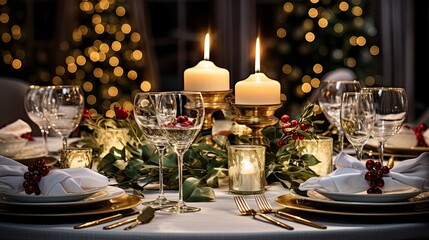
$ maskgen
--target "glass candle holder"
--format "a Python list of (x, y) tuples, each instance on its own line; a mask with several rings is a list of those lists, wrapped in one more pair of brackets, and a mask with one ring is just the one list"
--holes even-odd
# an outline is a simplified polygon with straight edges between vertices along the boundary
[(320, 137), (317, 139), (306, 139), (298, 141), (298, 146), (302, 147), (301, 154), (312, 154), (321, 162), (313, 166), (310, 166), (310, 170), (311, 169), (321, 177), (325, 176), (329, 174), (333, 171), (333, 139), (330, 137)]
[(265, 146), (259, 145), (232, 145), (228, 147), (228, 165), (229, 187), (230, 193), (243, 195), (260, 194), (264, 192), (265, 180)]
[(71, 148), (63, 150), (62, 151), (60, 164), (61, 168), (91, 168), (92, 166), (92, 149), (90, 148), (74, 148), (70, 149)]

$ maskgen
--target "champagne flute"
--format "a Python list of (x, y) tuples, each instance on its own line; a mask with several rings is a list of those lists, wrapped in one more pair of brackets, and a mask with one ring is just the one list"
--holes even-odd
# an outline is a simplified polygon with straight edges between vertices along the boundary
[(43, 144), (43, 148), (47, 154), (48, 153), (47, 142), (47, 137), (49, 134), (49, 129), (50, 127), (47, 120), (44, 116), (42, 106), (42, 101), (43, 95), (47, 87), (39, 86), (35, 85), (31, 85), (28, 90), (26, 94), (24, 104), (25, 102), (25, 109), (29, 117), (32, 121), (38, 125), (41, 133)]
[(366, 143), (370, 137), (371, 132), (374, 125), (375, 117), (374, 101), (371, 93), (349, 92), (343, 93), (340, 113), (340, 117), (341, 127), (345, 135), (348, 140), (352, 145), (356, 152), (357, 159), (362, 161), (362, 154), (363, 148)]
[[(62, 137), (62, 150), (66, 150), (68, 145), (67, 143), (68, 137), (78, 126), (83, 115), (84, 107), (84, 97), (80, 86), (64, 85), (58, 86), (51, 86), (46, 89), (43, 95), (42, 103), (44, 116), (45, 116), (52, 129), (56, 131)], [(59, 165), (62, 165), (61, 161)]]
[(359, 92), (361, 88), (359, 81), (335, 80), (325, 80), (321, 82), (319, 89), (320, 94), (318, 100), (320, 106), (325, 116), (331, 124), (333, 124), (337, 128), (338, 134), (339, 147), (338, 149), (340, 153), (343, 150), (344, 140), (344, 134), (341, 127), (340, 118), (341, 99), (344, 92)]
[(159, 193), (158, 198), (152, 201), (145, 202), (142, 204), (154, 207), (172, 205), (178, 202), (168, 200), (164, 195), (163, 172), (163, 162), (165, 151), (169, 144), (168, 139), (164, 136), (160, 126), (157, 121), (155, 108), (160, 96), (160, 92), (146, 92), (144, 93), (137, 93), (134, 99), (134, 117), (139, 127), (142, 131), (144, 135), (156, 148), (159, 154)]
[(197, 136), (200, 131), (204, 121), (205, 112), (203, 99), (200, 92), (177, 91), (175, 92), (162, 92), (156, 109), (156, 113), (158, 121), (163, 130), (164, 136), (166, 136), (172, 146), (178, 157), (179, 189), (179, 199), (177, 204), (173, 207), (161, 209), (164, 211), (178, 213), (193, 212), (200, 211), (200, 208), (186, 205), (183, 199), (183, 187), (182, 183), (183, 179), (183, 156)]
[(384, 146), (387, 139), (396, 134), (400, 129), (405, 120), (408, 109), (408, 102), (405, 89), (404, 88), (388, 87), (370, 87), (366, 88), (362, 88), (362, 92), (372, 93), (374, 100), (374, 104), (376, 116), (374, 126), (371, 135), (378, 143), (379, 159), (380, 162), (383, 166), (384, 154)]

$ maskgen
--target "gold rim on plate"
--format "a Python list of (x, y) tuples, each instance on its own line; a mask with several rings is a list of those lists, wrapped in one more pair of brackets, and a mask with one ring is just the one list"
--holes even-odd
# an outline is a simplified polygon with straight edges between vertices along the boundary
[(46, 211), (46, 209), (40, 208), (39, 209), (31, 207), (12, 207), (0, 208), (0, 215), (7, 216), (15, 216), (38, 217), (61, 217), (95, 215), (116, 212), (125, 210), (133, 208), (141, 204), (141, 199), (136, 196), (128, 194), (124, 194), (120, 196), (106, 201), (90, 204), (83, 207), (82, 206), (58, 208), (53, 211)]
[(383, 206), (377, 205), (346, 205), (325, 203), (302, 198), (297, 195), (293, 195), (290, 193), (275, 198), (275, 202), (286, 209), (323, 214), (337, 215), (354, 216), (373, 216), (377, 217), (394, 216), (403, 216), (420, 215), (429, 214), (429, 208), (426, 203), (419, 203), (419, 201), (414, 202), (414, 204), (399, 205), (392, 204)]

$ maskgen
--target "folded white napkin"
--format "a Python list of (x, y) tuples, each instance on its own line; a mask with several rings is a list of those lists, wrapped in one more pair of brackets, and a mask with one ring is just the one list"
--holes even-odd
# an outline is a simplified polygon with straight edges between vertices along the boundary
[[(39, 183), (39, 187), (43, 195), (48, 196), (60, 196), (75, 193), (82, 193), (90, 189), (108, 187), (108, 179), (107, 177), (87, 168), (71, 168), (69, 169), (55, 169), (50, 171), (47, 175), (43, 177)], [(24, 179), (23, 174), (28, 171), (28, 167), (18, 162), (0, 155), (0, 192), (14, 192), (19, 193), (24, 191), (23, 185)]]
[[(343, 152), (335, 158), (335, 164), (337, 169), (326, 177), (312, 177), (300, 185), (299, 189), (303, 191), (308, 190), (319, 189), (332, 192), (351, 193), (356, 193), (366, 191), (369, 187), (369, 183), (364, 177), (367, 170), (365, 166), (365, 161), (360, 161), (353, 157)], [(425, 152), (416, 158), (402, 161), (393, 167), (388, 175), (383, 177), (385, 184), (382, 190), (385, 192), (391, 192), (402, 191), (413, 187), (422, 190), (429, 189), (429, 152)]]
[(21, 138), (22, 133), (23, 134), (32, 132), (32, 130), (29, 124), (24, 121), (20, 119), (19, 119), (12, 123), (11, 123), (0, 129), (0, 141), (6, 141), (12, 139)]

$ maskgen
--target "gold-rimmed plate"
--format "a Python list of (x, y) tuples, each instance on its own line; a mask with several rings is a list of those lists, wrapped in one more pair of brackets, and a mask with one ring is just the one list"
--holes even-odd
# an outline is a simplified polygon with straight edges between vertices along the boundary
[(82, 216), (95, 215), (116, 212), (130, 209), (135, 207), (141, 204), (141, 199), (133, 195), (128, 194), (124, 194), (120, 196), (106, 201), (99, 202), (82, 207), (83, 206), (78, 206), (72, 207), (68, 206), (63, 208), (56, 208), (55, 211), (48, 211), (44, 208), (24, 207), (10, 207), (0, 208), (0, 216), (15, 216), (38, 217), (59, 217)]
[(307, 198), (300, 197), (299, 195), (294, 195), (290, 193), (275, 198), (275, 202), (286, 209), (322, 214), (326, 214), (350, 216), (392, 216), (398, 216), (421, 215), (429, 214), (429, 206), (428, 201), (421, 202), (417, 201), (409, 204), (398, 204), (392, 203), (388, 205), (381, 205), (372, 203), (368, 204), (357, 204), (353, 205), (349, 204), (342, 204), (335, 201), (335, 203), (328, 203)]

